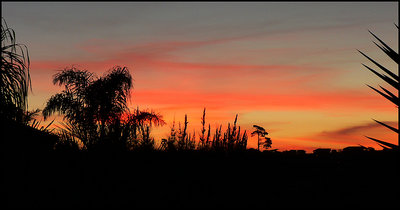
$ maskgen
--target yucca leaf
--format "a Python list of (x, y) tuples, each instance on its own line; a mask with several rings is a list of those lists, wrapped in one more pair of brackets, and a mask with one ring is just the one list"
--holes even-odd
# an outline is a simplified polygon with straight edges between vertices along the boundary
[(399, 101), (397, 97), (395, 98), (391, 97), (391, 96), (384, 93), (379, 90), (378, 90), (373, 87), (369, 85), (366, 85), (369, 87), (380, 94), (381, 95), (385, 97), (385, 98), (389, 100), (396, 105), (399, 106)]
[(394, 61), (398, 64), (399, 58), (399, 54), (395, 52), (391, 49), (389, 50), (380, 45), (373, 41), (374, 44), (378, 47)]
[(383, 75), (377, 72), (373, 69), (369, 67), (364, 64), (361, 64), (375, 74), (386, 82), (392, 86), (396, 89), (398, 90), (399, 88), (399, 83), (390, 78), (385, 75)]
[(377, 143), (378, 145), (385, 149), (390, 149), (390, 148), (383, 145), (379, 143)]
[(386, 146), (392, 149), (398, 149), (399, 147), (398, 145), (392, 144), (388, 142), (376, 139), (371, 137), (365, 136), (366, 137), (376, 142)]
[(379, 48), (383, 51), (392, 59), (398, 64), (399, 62), (399, 54), (397, 53), (384, 42), (380, 39), (374, 34), (370, 31), (369, 32), (384, 46), (381, 46), (374, 42)]
[(394, 73), (378, 63), (374, 60), (359, 50), (357, 51), (359, 52), (365, 57), (372, 62), (381, 69), (393, 78), (397, 80), (398, 81), (400, 81), (399, 75), (398, 77), (395, 73)]
[[(399, 90), (400, 85), (399, 84), (399, 76), (384, 67), (360, 51), (358, 50), (360, 53), (389, 75), (390, 77), (379, 73), (373, 69), (363, 64), (362, 65), (396, 89)], [(377, 46), (387, 55), (395, 62), (398, 64), (400, 58), (398, 53), (396, 52), (380, 39), (370, 31), (368, 32), (377, 40), (381, 43), (379, 44), (373, 41), (373, 43)], [(366, 85), (399, 107), (399, 96), (380, 86), (380, 87), (384, 92), (376, 89), (371, 86)], [(399, 146), (380, 140), (371, 137), (365, 136), (368, 138), (376, 142), (385, 149), (390, 148), (398, 150)], [(397, 133), (399, 133), (399, 129), (398, 129), (376, 120), (374, 121), (384, 126)], [(398, 25), (394, 25), (399, 29)]]
[(398, 101), (399, 98), (398, 97), (388, 90), (379, 85), (380, 88), (384, 90), (387, 94), (394, 98), (397, 98)]
[(377, 120), (373, 119), (374, 121), (384, 126), (397, 133), (399, 133), (399, 129), (397, 129), (384, 123)]

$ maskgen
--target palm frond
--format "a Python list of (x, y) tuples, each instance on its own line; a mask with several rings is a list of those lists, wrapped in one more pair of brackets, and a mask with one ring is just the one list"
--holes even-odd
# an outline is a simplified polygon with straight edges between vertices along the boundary
[(53, 78), (53, 84), (58, 85), (65, 85), (70, 87), (72, 86), (76, 88), (81, 87), (79, 88), (84, 88), (88, 86), (93, 80), (95, 76), (94, 75), (94, 74), (89, 72), (85, 70), (80, 70), (73, 66), (71, 67), (67, 67), (55, 74)]
[[(0, 113), (2, 117), (11, 118), (18, 121), (21, 121), (23, 117), (21, 115), (28, 107), (27, 95), (29, 88), (31, 91), (31, 81), (29, 71), (30, 63), (28, 49), (26, 45), (17, 43), (14, 30), (8, 27), (6, 21), (2, 17), (1, 34), (1, 56), (2, 58), (0, 72)], [(16, 112), (14, 111), (20, 109), (21, 111)]]
[[(67, 92), (63, 92), (54, 95), (48, 100), (45, 107), (42, 112), (43, 115), (45, 120), (51, 115), (56, 112), (58, 112), (61, 114), (65, 114), (68, 112), (76, 111), (75, 108), (74, 104), (75, 104), (73, 99), (71, 95), (66, 93)], [(69, 115), (65, 116), (68, 117), (68, 116)]]

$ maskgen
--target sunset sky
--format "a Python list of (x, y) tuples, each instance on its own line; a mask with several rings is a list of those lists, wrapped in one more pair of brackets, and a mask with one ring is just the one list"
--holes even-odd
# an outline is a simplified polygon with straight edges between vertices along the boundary
[[(134, 79), (134, 87), (129, 105), (132, 109), (138, 106), (142, 109), (152, 109), (162, 114), (167, 125), (161, 128), (153, 128), (153, 134), (157, 139), (166, 138), (173, 120), (182, 122), (186, 112), (189, 123), (189, 131), (199, 133), (203, 108), (207, 107), (206, 124), (210, 123), (213, 130), (220, 123), (225, 129), (228, 122), (233, 122), (237, 113), (239, 125), (251, 132), (253, 124), (264, 126), (273, 142), (272, 148), (281, 150), (304, 149), (309, 152), (318, 147), (339, 149), (348, 146), (364, 145), (381, 149), (377, 144), (366, 139), (366, 135), (396, 143), (397, 136), (373, 121), (373, 118), (397, 127), (397, 111), (395, 106), (368, 88), (365, 83), (376, 87), (386, 84), (363, 67), (361, 63), (376, 67), (356, 51), (358, 49), (396, 72), (398, 67), (372, 43), (373, 37), (368, 33), (369, 29), (398, 52), (398, 31), (394, 24), (398, 24), (398, 2), (316, 3), (237, 2), (233, 3), (193, 2), (160, 3), (120, 2), (85, 3), (81, 2), (41, 3), (2, 2), (2, 14), (9, 26), (16, 31), (17, 42), (26, 44), (29, 50), (31, 66), (32, 91), (29, 96), (29, 107), (43, 109), (48, 98), (62, 89), (52, 84), (52, 76), (56, 71), (72, 65), (93, 72), (100, 76), (115, 65), (128, 67)], [(256, 137), (249, 141), (249, 147), (256, 147)]]

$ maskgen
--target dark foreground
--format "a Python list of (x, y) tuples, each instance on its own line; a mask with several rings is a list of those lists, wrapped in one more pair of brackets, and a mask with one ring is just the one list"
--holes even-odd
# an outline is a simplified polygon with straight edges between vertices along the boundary
[(394, 153), (379, 151), (356, 154), (346, 154), (340, 153), (324, 157), (316, 157), (312, 155), (291, 155), (280, 153), (265, 153), (249, 152), (230, 154), (205, 153), (195, 152), (185, 153), (141, 152), (97, 152), (53, 152), (25, 154), (7, 152), (3, 166), (3, 178), (2, 189), (6, 194), (6, 199), (8, 207), (163, 207), (303, 207), (398, 207), (399, 189), (399, 166)]

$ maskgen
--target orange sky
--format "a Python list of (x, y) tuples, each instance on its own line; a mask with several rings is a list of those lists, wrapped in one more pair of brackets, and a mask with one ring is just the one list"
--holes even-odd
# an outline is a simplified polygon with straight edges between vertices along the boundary
[[(398, 120), (395, 106), (372, 91), (365, 84), (374, 86), (385, 84), (362, 67), (361, 63), (373, 66), (356, 51), (361, 50), (391, 69), (399, 69), (372, 42), (372, 37), (366, 29), (371, 30), (398, 51), (398, 31), (392, 23), (398, 19), (398, 2), (374, 3), (255, 3), (242, 4), (202, 3), (137, 3), (131, 2), (110, 4), (62, 3), (2, 3), (2, 12), (7, 22), (16, 32), (18, 42), (26, 44), (30, 54), (33, 91), (29, 97), (30, 109), (43, 108), (47, 99), (61, 89), (51, 84), (52, 75), (58, 70), (73, 65), (94, 72), (100, 76), (114, 65), (128, 66), (134, 79), (134, 87), (130, 104), (132, 108), (154, 109), (163, 115), (168, 125), (161, 128), (154, 128), (153, 133), (156, 139), (166, 138), (173, 119), (181, 122), (188, 113), (189, 130), (199, 133), (203, 107), (207, 108), (206, 120), (214, 130), (218, 123), (226, 127), (228, 122), (233, 122), (235, 115), (239, 113), (238, 124), (250, 132), (253, 124), (263, 126), (270, 134), (273, 148), (281, 150), (294, 149), (305, 149), (310, 152), (317, 147), (340, 148), (359, 144), (380, 148), (375, 143), (365, 138), (364, 134), (394, 143), (398, 137), (385, 128), (373, 122), (372, 118), (394, 124)], [(248, 147), (255, 147), (256, 139), (251, 137)]]

